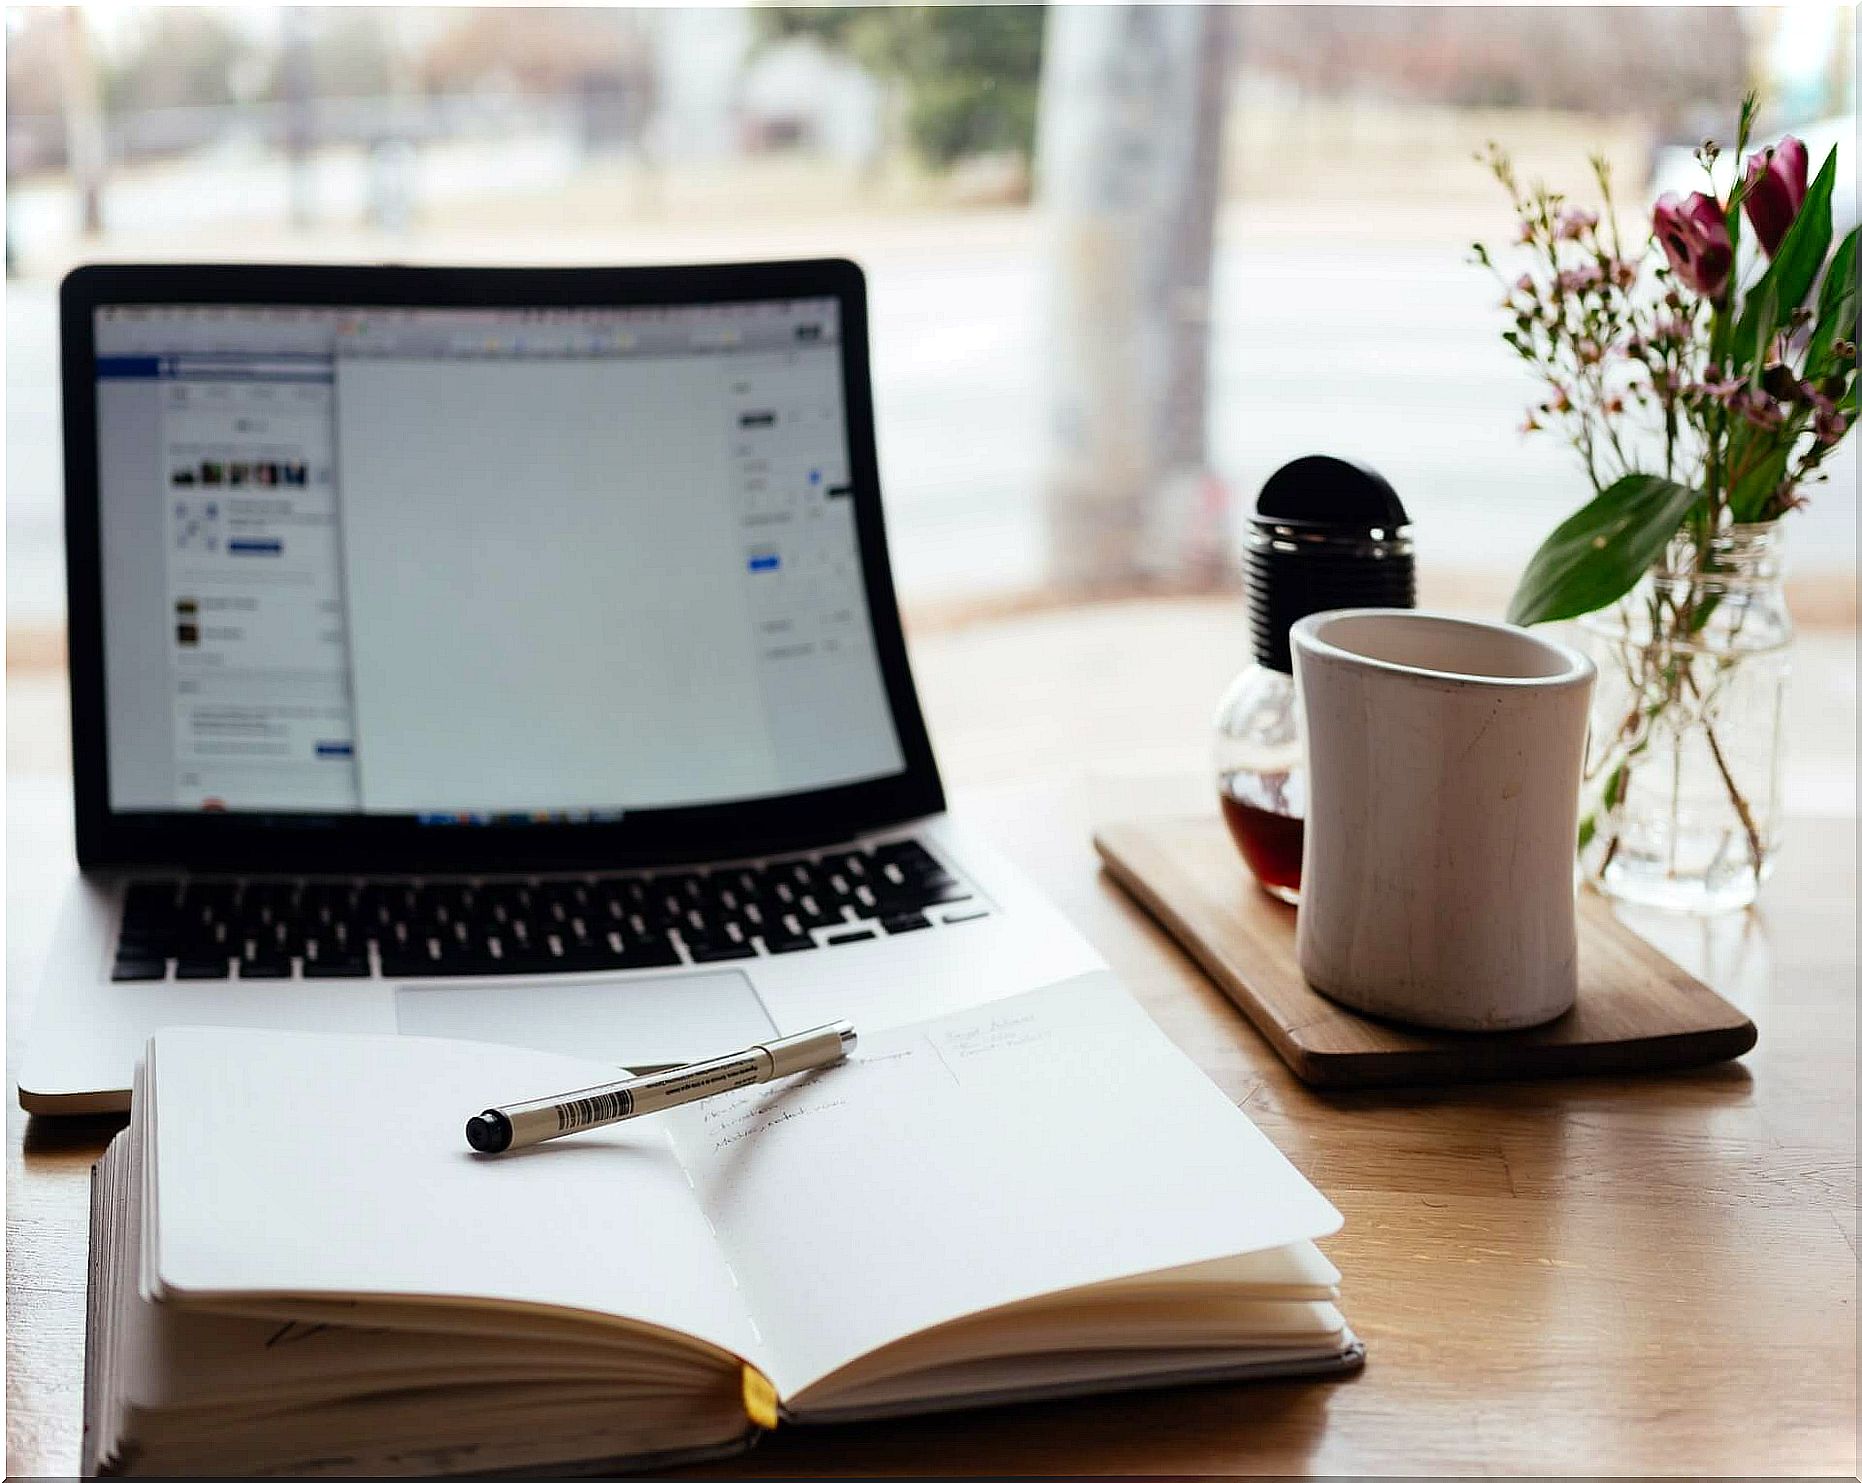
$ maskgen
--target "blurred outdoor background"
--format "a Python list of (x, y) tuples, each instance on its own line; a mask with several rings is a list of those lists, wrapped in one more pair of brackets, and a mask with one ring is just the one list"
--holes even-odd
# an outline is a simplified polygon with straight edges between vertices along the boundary
[[(1500, 343), (1494, 281), (1467, 263), (1470, 242), (1508, 240), (1508, 203), (1472, 153), (1491, 138), (1513, 149), (1523, 173), (1584, 193), (1589, 151), (1610, 155), (1628, 217), (1664, 188), (1692, 189), (1690, 149), (1705, 134), (1729, 141), (1741, 91), (1762, 90), (1761, 133), (1855, 146), (1854, 8), (988, 7), (632, 9), (22, 7), (7, 11), (6, 568), (9, 665), (58, 662), (63, 616), (55, 285), (72, 264), (104, 258), (626, 263), (828, 254), (855, 257), (869, 273), (881, 467), (900, 593), (915, 625), (1078, 597), (1223, 589), (1234, 582), (1241, 517), (1273, 468), (1307, 451), (1360, 457), (1389, 476), (1413, 514), (1425, 599), (1497, 610), (1537, 540), (1588, 495), (1570, 449), (1517, 431), (1532, 389)], [(1854, 439), (1789, 534), (1792, 597), (1801, 621), (1854, 629), (1857, 548)], [(1855, 218), (1853, 158), (1836, 209)]]

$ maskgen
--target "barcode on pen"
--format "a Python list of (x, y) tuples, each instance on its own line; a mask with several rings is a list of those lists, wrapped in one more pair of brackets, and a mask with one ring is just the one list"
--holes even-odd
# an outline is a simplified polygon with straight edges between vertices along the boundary
[(628, 1115), (632, 1111), (633, 1099), (629, 1091), (622, 1089), (561, 1104), (557, 1109), (559, 1131), (570, 1131)]

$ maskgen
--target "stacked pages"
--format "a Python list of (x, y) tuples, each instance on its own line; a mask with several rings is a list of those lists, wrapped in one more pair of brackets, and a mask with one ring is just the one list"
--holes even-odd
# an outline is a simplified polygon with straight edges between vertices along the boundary
[(761, 1429), (1225, 1377), (1329, 1372), (1356, 1366), (1363, 1353), (1334, 1305), (1338, 1273), (1310, 1242), (1337, 1229), (1340, 1216), (1104, 973), (922, 1024), (865, 1036), (847, 1063), (490, 1159), (467, 1151), (461, 1127), (479, 1109), (613, 1079), (600, 1063), (472, 1042), (214, 1029), (167, 1029), (152, 1039), (137, 1079), (131, 1120), (95, 1172), (86, 1410), (86, 1471), (147, 1475), (454, 1472), (654, 1465), (744, 1449)]

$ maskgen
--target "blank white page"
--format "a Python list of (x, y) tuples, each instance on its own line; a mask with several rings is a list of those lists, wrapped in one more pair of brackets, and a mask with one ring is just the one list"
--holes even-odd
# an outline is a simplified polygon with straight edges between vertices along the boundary
[(866, 1352), (939, 1323), (1046, 1293), (1288, 1245), (1337, 1230), (1340, 1215), (1166, 1036), (1108, 973), (1100, 972), (938, 1020), (863, 1037), (850, 1062), (671, 1112), (675, 1141), (765, 1341), (766, 1371), (786, 1398)]
[(641, 1120), (492, 1158), (472, 1154), (464, 1142), (463, 1122), (484, 1108), (613, 1080), (615, 1067), (505, 1046), (412, 1037), (316, 1035), (233, 1029), (179, 1028), (159, 1031), (149, 1052), (156, 1130), (154, 1271), (162, 1290), (175, 1294), (435, 1297), (550, 1305), (626, 1317), (688, 1333), (740, 1356), (754, 1356), (755, 1333), (660, 1121)]

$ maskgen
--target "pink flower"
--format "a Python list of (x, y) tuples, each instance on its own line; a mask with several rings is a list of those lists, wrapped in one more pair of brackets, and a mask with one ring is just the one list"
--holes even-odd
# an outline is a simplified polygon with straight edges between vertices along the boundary
[(1683, 202), (1672, 192), (1659, 197), (1653, 211), (1655, 231), (1675, 275), (1700, 297), (1717, 298), (1726, 285), (1732, 264), (1731, 242), (1723, 210), (1715, 198), (1696, 191)]
[[(1818, 440), (1827, 445), (1833, 445), (1841, 441), (1849, 426), (1849, 420), (1838, 404), (1828, 395), (1814, 387), (1796, 379), (1785, 367), (1773, 367), (1767, 374), (1768, 387), (1775, 391), (1783, 390), (1787, 399), (1807, 403), (1813, 410), (1813, 431)], [(1840, 389), (1839, 379), (1832, 384), (1832, 389)]]
[(1740, 400), (1747, 384), (1746, 376), (1726, 378), (1717, 366), (1709, 365), (1703, 371), (1700, 380), (1684, 388), (1684, 393), (1690, 396), (1716, 401), (1729, 406)]
[(1823, 400), (1815, 389), (1798, 378), (1787, 365), (1777, 361), (1765, 367), (1760, 378), (1760, 384), (1765, 392), (1783, 401), (1800, 401), (1815, 402)]
[(1730, 399), (1729, 406), (1752, 426), (1765, 431), (1775, 430), (1783, 424), (1785, 415), (1783, 407), (1777, 399), (1761, 389), (1745, 389)]
[(1587, 231), (1596, 227), (1599, 219), (1596, 213), (1588, 210), (1568, 207), (1561, 211), (1557, 220), (1556, 235), (1561, 240), (1576, 240)]
[(1780, 143), (1753, 154), (1748, 160), (1744, 209), (1768, 256), (1774, 257), (1801, 207), (1807, 190), (1808, 158), (1805, 144), (1794, 136), (1786, 136)]
[(1522, 273), (1516, 281), (1514, 287), (1517, 292), (1530, 296), (1534, 295), (1536, 291), (1536, 286), (1532, 277), (1529, 273)]
[(1576, 268), (1561, 270), (1556, 277), (1556, 289), (1561, 294), (1582, 293), (1599, 285), (1603, 280), (1602, 270), (1596, 264), (1586, 264)]

